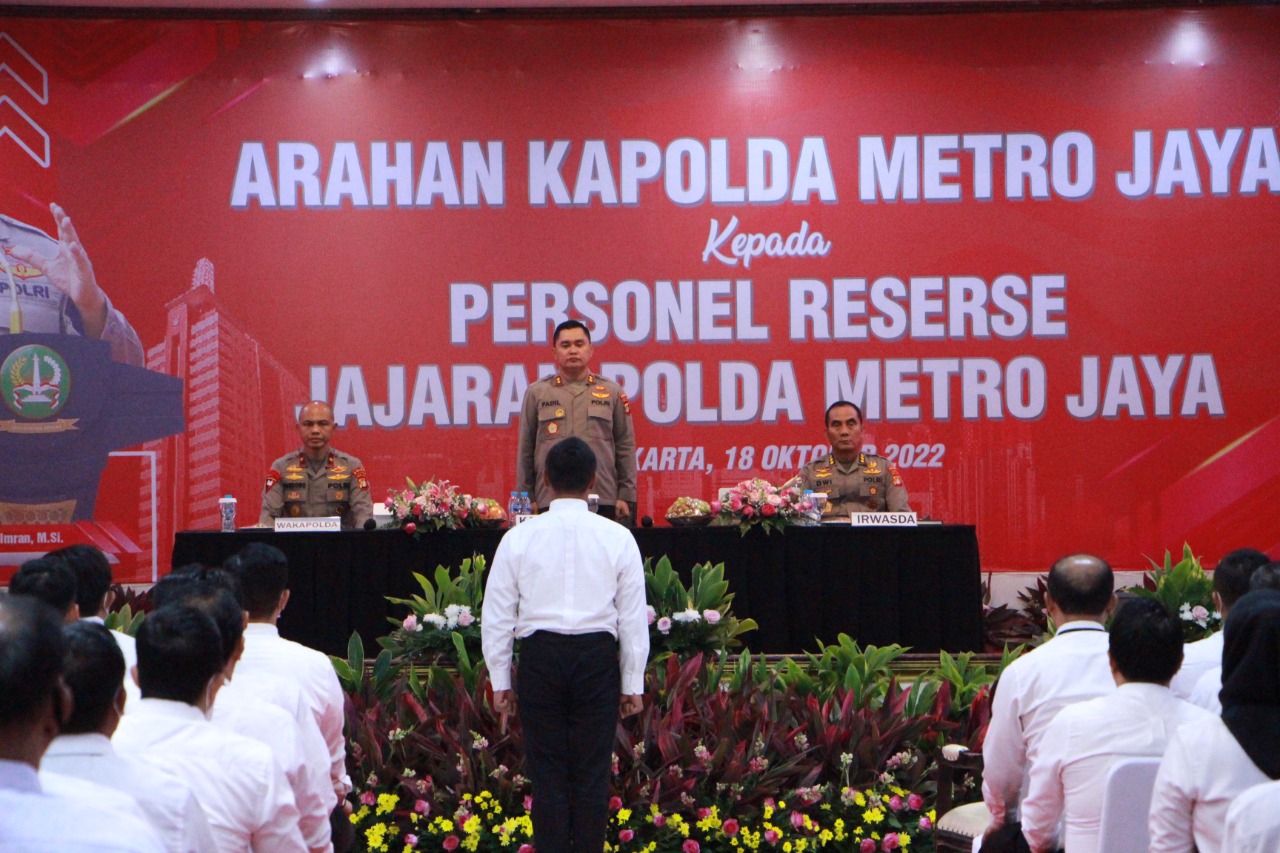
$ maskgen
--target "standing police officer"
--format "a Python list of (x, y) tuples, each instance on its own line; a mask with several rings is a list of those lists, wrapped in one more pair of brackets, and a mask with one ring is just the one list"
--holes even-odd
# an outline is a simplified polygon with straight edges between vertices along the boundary
[(824, 516), (847, 516), (852, 512), (880, 511), (911, 512), (907, 493), (896, 466), (884, 457), (862, 453), (861, 446), (863, 431), (862, 411), (854, 403), (838, 401), (829, 406), (825, 415), (827, 438), (833, 450), (830, 454), (805, 466), (793, 481), (800, 487), (828, 495)]
[(524, 395), (521, 414), (517, 468), (517, 489), (532, 493), (535, 507), (546, 507), (554, 496), (543, 475), (547, 453), (557, 442), (571, 435), (582, 439), (591, 449), (598, 460), (596, 490), (600, 497), (600, 514), (621, 522), (631, 517), (631, 503), (637, 501), (635, 439), (628, 399), (618, 384), (588, 371), (593, 350), (588, 329), (581, 321), (569, 320), (557, 325), (552, 340), (557, 373), (531, 384)]
[(341, 516), (343, 529), (360, 529), (374, 516), (365, 469), (358, 458), (333, 449), (330, 442), (335, 428), (333, 409), (326, 403), (313, 400), (300, 409), (298, 425), (302, 448), (277, 459), (268, 471), (263, 494), (259, 526), (270, 526), (275, 517), (316, 517)]

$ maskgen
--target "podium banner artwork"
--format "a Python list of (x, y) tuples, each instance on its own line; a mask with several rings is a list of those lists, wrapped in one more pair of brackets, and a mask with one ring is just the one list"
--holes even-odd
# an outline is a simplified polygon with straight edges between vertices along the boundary
[[(241, 525), (255, 522), (266, 465), (297, 445), (294, 406), (314, 397), (332, 402), (339, 428), (334, 445), (364, 460), (376, 497), (412, 479), (447, 479), (469, 493), (504, 499), (515, 483), (516, 423), (525, 387), (551, 372), (550, 332), (561, 319), (582, 318), (593, 330), (596, 370), (624, 387), (636, 426), (640, 514), (661, 518), (669, 503), (757, 476), (779, 483), (828, 450), (822, 412), (838, 398), (864, 407), (866, 447), (896, 463), (918, 516), (977, 526), (984, 568), (1040, 571), (1064, 551), (1091, 550), (1128, 569), (1187, 540), (1211, 564), (1234, 546), (1280, 547), (1280, 402), (1275, 284), (1280, 278), (1280, 161), (1275, 104), (1280, 93), (1280, 8), (1260, 7), (957, 14), (729, 16), (478, 16), (354, 21), (0, 18), (0, 245), (13, 282), (0, 270), (0, 326), (43, 338), (100, 337), (120, 367), (173, 378), (186, 424), (149, 432), (140, 453), (78, 470), (100, 479), (90, 526), (110, 531), (121, 576), (145, 580), (179, 528), (216, 528), (220, 496), (236, 496)], [(35, 503), (68, 460), (50, 451), (14, 462), (14, 434), (3, 432), (0, 492), (9, 503)], [(30, 518), (15, 517), (0, 552), (36, 551)], [(83, 422), (64, 429), (97, 448), (124, 449)], [(63, 413), (26, 420), (56, 426)], [(101, 400), (113, 412), (135, 399)]]

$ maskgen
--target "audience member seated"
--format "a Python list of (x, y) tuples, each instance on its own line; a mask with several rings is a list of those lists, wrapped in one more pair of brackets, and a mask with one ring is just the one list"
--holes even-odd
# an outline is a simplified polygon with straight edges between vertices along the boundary
[(1280, 668), (1277, 664), (1277, 652), (1280, 648), (1280, 591), (1262, 590), (1248, 592), (1232, 608), (1224, 628), (1222, 715), (1205, 725), (1180, 727), (1171, 739), (1157, 775), (1149, 819), (1151, 851), (1166, 853), (1196, 849), (1201, 853), (1217, 853), (1224, 850), (1224, 824), (1231, 801), (1248, 788), (1280, 777)]
[(1117, 690), (1104, 696), (1066, 706), (1054, 718), (1031, 765), (1029, 791), (1022, 805), (1022, 829), (1032, 853), (1048, 853), (1060, 847), (1074, 853), (1094, 853), (1098, 848), (1103, 792), (1107, 775), (1117, 759), (1136, 756), (1161, 757), (1173, 730), (1180, 724), (1206, 724), (1213, 716), (1176, 697), (1168, 687), (1183, 658), (1181, 619), (1155, 600), (1139, 598), (1122, 603), (1110, 626), (1108, 657)]
[(150, 827), (130, 816), (111, 812), (93, 800), (73, 800), (44, 790), (37, 772), (44, 754), (71, 710), (71, 695), (61, 677), (65, 643), (61, 630), (62, 614), (32, 596), (11, 594), (0, 598), (0, 817), (0, 849), (8, 853), (159, 853), (165, 849)]
[(1087, 554), (1061, 558), (1049, 569), (1045, 607), (1057, 630), (1054, 638), (1010, 664), (1000, 677), (993, 699), (991, 720), (984, 743), (983, 797), (992, 818), (981, 848), (985, 851), (1016, 849), (1022, 833), (1017, 824), (1020, 804), (1029, 786), (1029, 764), (1037, 758), (1040, 742), (1054, 717), (1067, 705), (1104, 695), (1116, 690), (1107, 659), (1108, 639), (1104, 624), (1115, 603), (1113, 571), (1104, 560)]
[(222, 639), (223, 683), (214, 702), (211, 720), (214, 724), (269, 746), (288, 781), (301, 817), (300, 829), (311, 853), (328, 853), (332, 851), (329, 817), (335, 801), (329, 781), (328, 753), (317, 733), (315, 751), (308, 753), (297, 722), (288, 712), (236, 686), (236, 665), (244, 649), (245, 613), (238, 599), (238, 582), (228, 573), (218, 569), (195, 574), (169, 575), (154, 586), (151, 600), (156, 606), (185, 605), (201, 610), (214, 620)]
[(124, 690), (125, 660), (118, 645), (105, 627), (82, 620), (63, 629), (67, 644), (63, 676), (73, 697), (73, 711), (46, 752), (41, 767), (42, 780), (47, 771), (107, 785), (132, 797), (170, 853), (215, 850), (214, 840), (206, 818), (190, 787), (176, 775), (116, 753), (109, 739), (117, 727), (126, 703)]
[[(1247, 548), (1233, 551), (1224, 556), (1215, 568), (1212, 579), (1214, 604), (1224, 623), (1233, 604), (1249, 590), (1250, 577), (1255, 569), (1267, 563), (1269, 559), (1266, 555), (1256, 550)], [(1190, 700), (1198, 682), (1205, 673), (1221, 666), (1223, 638), (1220, 630), (1208, 637), (1185, 645), (1183, 665), (1169, 686), (1179, 698)]]
[(227, 565), (240, 579), (243, 601), (250, 618), (245, 630), (245, 651), (239, 664), (240, 670), (261, 677), (294, 679), (301, 687), (329, 751), (331, 783), (337, 797), (345, 799), (352, 787), (345, 768), (346, 756), (344, 735), (344, 696), (332, 664), (325, 654), (281, 637), (276, 624), (289, 599), (287, 558), (279, 548), (262, 543), (250, 543)]
[(1238, 796), (1228, 810), (1227, 814), (1223, 849), (1236, 853), (1274, 853), (1280, 849), (1280, 782), (1270, 782), (1250, 788)]
[[(113, 578), (109, 560), (99, 548), (88, 544), (75, 544), (51, 552), (45, 556), (62, 560), (72, 571), (76, 580), (76, 600), (81, 620), (104, 625), (114, 597), (111, 587)], [(136, 663), (136, 645), (133, 637), (120, 631), (113, 630), (110, 635), (117, 642), (124, 657), (126, 669), (124, 685), (129, 702), (135, 702), (141, 697), (131, 673)]]
[(11, 595), (25, 595), (37, 598), (55, 609), (67, 623), (79, 620), (79, 612), (76, 602), (76, 581), (74, 573), (62, 560), (45, 556), (24, 562), (10, 582), (9, 591)]
[[(1216, 716), (1221, 714), (1222, 708), (1219, 696), (1222, 685), (1222, 676), (1221, 655), (1218, 664), (1202, 674), (1196, 683), (1190, 698), (1192, 703), (1209, 711)], [(1265, 589), (1280, 590), (1280, 563), (1274, 562), (1255, 568), (1250, 577), (1249, 590)]]
[(112, 742), (121, 753), (135, 755), (181, 775), (192, 787), (207, 816), (220, 852), (301, 853), (307, 849), (298, 826), (300, 818), (289, 783), (267, 746), (214, 725), (207, 718), (213, 707), (225, 664), (220, 633), (212, 618), (194, 607), (175, 605), (155, 609), (143, 622), (137, 636), (139, 684), (143, 699), (121, 721)]

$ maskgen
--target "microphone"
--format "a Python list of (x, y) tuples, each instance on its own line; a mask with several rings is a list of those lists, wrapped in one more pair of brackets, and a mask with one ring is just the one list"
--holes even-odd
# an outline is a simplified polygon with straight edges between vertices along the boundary
[(369, 531), (377, 529), (377, 521), (373, 518), (369, 518), (364, 522), (363, 526), (363, 530)]
[(646, 515), (641, 518), (641, 526), (645, 528), (649, 528), (653, 527), (654, 522), (651, 516)]

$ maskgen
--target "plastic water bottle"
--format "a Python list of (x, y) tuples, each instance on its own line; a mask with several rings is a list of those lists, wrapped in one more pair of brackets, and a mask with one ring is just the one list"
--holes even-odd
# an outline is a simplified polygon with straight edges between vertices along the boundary
[(520, 494), (520, 512), (523, 514), (528, 515), (532, 513), (532, 504), (528, 491), (522, 491)]
[(808, 524), (814, 524), (818, 523), (819, 516), (814, 501), (814, 492), (810, 489), (805, 489), (802, 496), (802, 501), (810, 503), (809, 509), (805, 511), (806, 520)]
[(519, 491), (512, 490), (510, 494), (508, 509), (508, 523), (514, 525), (516, 516), (521, 512), (521, 505)]
[(590, 512), (597, 513), (599, 508), (599, 494), (592, 493), (587, 496), (588, 507)]
[(236, 508), (237, 502), (236, 498), (229, 494), (219, 500), (219, 509), (221, 524), (221, 532), (228, 533), (236, 532)]

